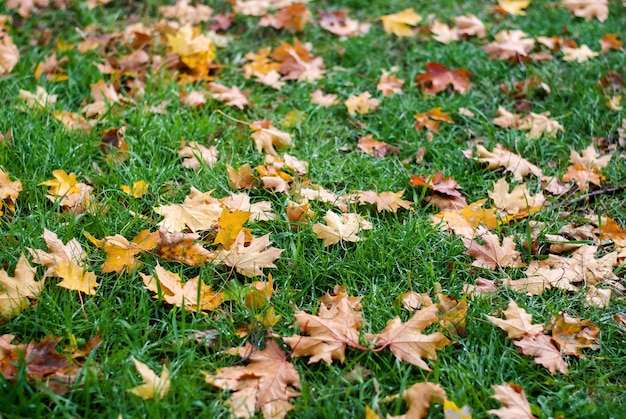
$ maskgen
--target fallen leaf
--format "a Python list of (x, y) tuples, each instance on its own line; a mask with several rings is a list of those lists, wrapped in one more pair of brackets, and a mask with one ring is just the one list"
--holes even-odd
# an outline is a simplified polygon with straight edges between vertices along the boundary
[(274, 147), (284, 148), (292, 145), (290, 134), (280, 131), (272, 125), (271, 121), (264, 120), (253, 122), (249, 127), (254, 131), (251, 137), (254, 141), (256, 145), (257, 151), (261, 152), (262, 151), (271, 155), (277, 156), (278, 155)]
[(35, 281), (35, 276), (36, 270), (30, 266), (24, 254), (21, 253), (14, 272), (14, 277), (10, 277), (4, 269), (0, 270), (0, 318), (11, 318), (30, 306), (29, 299), (36, 299), (43, 290), (44, 280), (39, 281)]
[(596, 350), (599, 349), (599, 336), (600, 328), (589, 320), (582, 320), (571, 317), (564, 313), (562, 313), (552, 318), (548, 328), (551, 332), (553, 341), (558, 345), (559, 352), (566, 355), (582, 356), (581, 350), (588, 348)]
[(362, 322), (361, 314), (351, 304), (347, 296), (342, 296), (336, 303), (329, 307), (325, 304), (321, 305), (317, 317), (300, 310), (296, 311), (295, 317), (301, 334), (283, 338), (286, 344), (292, 348), (294, 357), (311, 356), (308, 362), (310, 364), (322, 360), (330, 365), (334, 359), (344, 363), (346, 346), (358, 346), (359, 334), (358, 330)]
[(540, 168), (520, 156), (511, 152), (500, 144), (497, 144), (491, 153), (481, 145), (476, 146), (479, 157), (477, 160), (488, 164), (487, 169), (494, 169), (500, 167), (504, 167), (506, 171), (513, 173), (515, 180), (522, 180), (523, 177), (532, 174), (542, 178), (543, 175)]
[(0, 167), (0, 217), (3, 213), (2, 209), (5, 207), (12, 211), (16, 210), (15, 209), (15, 202), (16, 202), (20, 192), (22, 189), (22, 184), (19, 180), (11, 181), (8, 173), (4, 171)]
[(471, 265), (491, 269), (510, 267), (516, 268), (525, 266), (521, 259), (521, 253), (515, 250), (516, 247), (513, 236), (504, 237), (501, 246), (497, 234), (488, 233), (480, 236), (484, 244), (482, 245), (475, 240), (463, 239), (463, 243), (467, 249), (464, 253), (470, 255), (475, 259)]
[(377, 90), (381, 92), (383, 96), (391, 96), (394, 94), (403, 94), (402, 87), (404, 84), (404, 80), (399, 79), (394, 75), (389, 73), (383, 69), (383, 73), (377, 85)]
[(539, 212), (546, 199), (541, 192), (533, 196), (528, 191), (526, 184), (517, 185), (509, 193), (509, 185), (504, 178), (500, 178), (494, 185), (494, 190), (487, 193), (493, 201), (495, 207), (502, 212), (501, 217), (504, 219), (521, 219), (533, 214)]
[(229, 249), (218, 250), (214, 261), (224, 262), (227, 266), (234, 268), (239, 273), (248, 277), (263, 276), (262, 268), (276, 268), (274, 262), (284, 250), (273, 247), (269, 247), (271, 243), (269, 239), (269, 234), (256, 238), (253, 237), (247, 244), (245, 239), (246, 234), (241, 230)]
[(572, 12), (576, 17), (584, 17), (588, 21), (595, 17), (601, 22), (604, 22), (609, 16), (608, 0), (562, 0), (562, 5)]
[(357, 147), (363, 151), (376, 158), (381, 158), (388, 154), (397, 154), (400, 150), (398, 147), (390, 145), (388, 143), (376, 140), (370, 133), (364, 137), (359, 138)]
[(422, 86), (425, 93), (430, 94), (437, 94), (444, 90), (448, 85), (452, 85), (453, 89), (462, 94), (466, 93), (471, 84), (469, 80), (473, 75), (469, 71), (462, 69), (449, 70), (445, 65), (434, 62), (426, 62), (427, 72), (416, 76), (418, 85)]
[(482, 21), (472, 14), (465, 16), (459, 16), (450, 18), (458, 26), (459, 34), (467, 36), (476, 36), (480, 38), (487, 36), (487, 31), (485, 26)]
[(215, 146), (207, 147), (196, 142), (191, 142), (187, 144), (183, 141), (177, 155), (184, 158), (182, 163), (183, 167), (198, 170), (205, 164), (210, 168), (214, 167), (217, 160), (218, 152), (217, 148)]
[(447, 399), (443, 400), (443, 408), (445, 419), (472, 419), (471, 413), (469, 407), (466, 405), (460, 408), (453, 402)]
[(140, 198), (144, 196), (147, 192), (149, 188), (149, 186), (145, 181), (141, 180), (133, 183), (132, 187), (127, 185), (121, 185), (121, 188), (124, 193), (135, 198)]
[(344, 39), (348, 37), (362, 36), (369, 32), (371, 24), (369, 23), (361, 23), (347, 16), (347, 12), (343, 10), (338, 10), (334, 12), (320, 12), (320, 18), (319, 23), (322, 28)]
[(524, 336), (522, 339), (514, 341), (513, 343), (520, 348), (522, 354), (533, 356), (536, 363), (544, 367), (553, 373), (557, 371), (567, 375), (567, 365), (563, 358), (563, 353), (559, 351), (553, 343), (551, 338), (543, 333), (535, 336)]
[(201, 237), (194, 233), (188, 233), (184, 234), (179, 232), (170, 233), (162, 227), (159, 231), (159, 239), (157, 247), (157, 254), (165, 259), (179, 261), (188, 265), (194, 266), (198, 266), (215, 259), (215, 254), (203, 248), (201, 244), (194, 242)]
[(218, 83), (212, 82), (208, 84), (209, 90), (214, 98), (220, 101), (225, 103), (229, 106), (233, 106), (242, 109), (249, 104), (246, 95), (236, 86), (228, 87)]
[(438, 320), (437, 311), (437, 307), (433, 305), (418, 311), (405, 323), (398, 317), (396, 317), (388, 323), (384, 330), (377, 334), (366, 334), (366, 339), (379, 348), (389, 347), (393, 354), (400, 360), (408, 362), (430, 372), (430, 368), (422, 358), (431, 359), (436, 359), (436, 351), (451, 342), (445, 336), (438, 332), (425, 335), (420, 333), (429, 325)]
[(337, 105), (341, 102), (338, 99), (336, 94), (325, 94), (320, 90), (322, 89), (318, 89), (311, 93), (311, 103), (319, 105), (326, 107)]
[(92, 272), (86, 271), (86, 267), (84, 263), (87, 256), (79, 242), (75, 239), (70, 240), (67, 244), (63, 243), (54, 232), (44, 229), (43, 237), (50, 252), (49, 254), (38, 249), (28, 249), (35, 263), (44, 265), (47, 269), (44, 275), (44, 279), (48, 277), (59, 277), (63, 280), (56, 285), (72, 290), (76, 290), (89, 295), (95, 295), (95, 289), (98, 285), (95, 274)]
[(495, 392), (493, 397), (505, 406), (501, 408), (489, 410), (488, 413), (497, 416), (501, 419), (537, 419), (531, 414), (531, 409), (522, 387), (519, 385), (511, 383), (511, 384), (496, 385), (492, 386)]
[(239, 234), (243, 230), (243, 225), (247, 222), (250, 217), (251, 213), (237, 210), (231, 212), (224, 208), (217, 224), (218, 226), (218, 232), (212, 244), (222, 244), (225, 250), (229, 250), (231, 245), (232, 245)]
[(329, 210), (324, 217), (327, 226), (320, 223), (314, 224), (312, 228), (317, 237), (324, 240), (324, 246), (328, 246), (343, 241), (356, 242), (364, 239), (356, 235), (363, 230), (369, 230), (373, 228), (372, 224), (359, 215), (354, 213), (350, 213), (339, 215)]
[(519, 57), (525, 57), (535, 47), (535, 40), (527, 37), (529, 35), (520, 30), (502, 30), (495, 35), (495, 41), (482, 47), (489, 55), (490, 59), (508, 60), (513, 59), (517, 61)]
[(161, 375), (157, 376), (152, 369), (151, 369), (145, 364), (133, 358), (132, 359), (138, 372), (141, 376), (145, 383), (128, 390), (126, 390), (135, 395), (144, 399), (151, 399), (156, 398), (160, 400), (169, 392), (170, 386), (170, 382), (169, 373), (167, 367), (163, 364)]
[(376, 204), (378, 213), (384, 210), (396, 213), (399, 208), (410, 209), (413, 201), (403, 200), (402, 197), (406, 191), (402, 190), (397, 192), (391, 192), (387, 191), (378, 193), (374, 191), (358, 191), (359, 204), (363, 204), (367, 203)]
[(438, 384), (427, 382), (421, 382), (413, 385), (403, 392), (402, 399), (409, 405), (407, 412), (401, 416), (392, 416), (388, 415), (387, 418), (392, 419), (397, 419), (426, 418), (431, 403), (436, 402), (442, 403), (446, 396), (445, 390)]
[(457, 41), (460, 39), (458, 28), (452, 27), (437, 19), (430, 25), (430, 30), (433, 35), (433, 39), (441, 43), (446, 44)]
[(150, 276), (139, 272), (147, 289), (155, 293), (154, 298), (164, 300), (168, 303), (192, 312), (197, 310), (210, 311), (218, 307), (221, 303), (224, 297), (224, 292), (213, 292), (210, 286), (206, 285), (198, 276), (188, 280), (183, 284), (181, 277), (174, 273), (166, 270), (158, 264), (155, 268), (155, 276)]
[(354, 115), (355, 113), (362, 114), (373, 112), (377, 110), (380, 102), (378, 99), (372, 98), (370, 92), (364, 92), (356, 96), (351, 94), (348, 99), (344, 103), (347, 108), (349, 114)]
[(205, 372), (205, 379), (207, 383), (219, 388), (232, 391), (231, 396), (227, 403), (234, 415), (240, 418), (250, 418), (257, 409), (262, 409), (264, 418), (283, 418), (293, 407), (288, 400), (299, 395), (298, 391), (301, 387), (299, 375), (292, 363), (288, 361), (288, 357), (276, 342), (270, 339), (262, 351), (257, 350), (248, 343), (242, 348), (233, 348), (228, 352), (246, 358), (249, 363), (245, 366), (237, 366), (217, 369), (216, 373), (210, 374)]
[(502, 10), (511, 15), (525, 16), (527, 13), (523, 10), (528, 7), (530, 3), (530, 0), (498, 0), (498, 4)]
[(504, 330), (508, 333), (508, 337), (512, 339), (517, 339), (526, 336), (535, 336), (543, 332), (543, 325), (537, 324), (532, 324), (532, 315), (528, 314), (524, 309), (519, 307), (513, 300), (510, 300), (508, 307), (503, 313), (505, 315), (506, 321), (492, 316), (487, 316), (487, 318), (497, 326)]
[(19, 60), (20, 56), (19, 50), (13, 42), (12, 38), (7, 34), (0, 30), (0, 76), (4, 76), (8, 74), (12, 71)]
[(413, 31), (410, 27), (418, 24), (422, 19), (422, 17), (414, 12), (413, 8), (409, 8), (395, 14), (386, 15), (381, 17), (384, 29), (388, 33), (392, 33), (399, 37), (413, 36)]
[(201, 200), (192, 198), (190, 194), (182, 204), (178, 204), (166, 205), (152, 208), (156, 213), (165, 217), (157, 225), (169, 232), (175, 232), (183, 230), (187, 227), (193, 232), (211, 229), (215, 226), (222, 212), (222, 207), (216, 199), (212, 202), (208, 203)]
[(129, 243), (127, 239), (120, 235), (108, 236), (103, 239), (99, 240), (94, 237), (85, 230), (83, 234), (95, 245), (106, 252), (108, 256), (102, 267), (102, 273), (116, 272), (118, 275), (124, 270), (131, 273), (140, 263), (135, 258), (138, 254), (152, 250), (157, 246), (159, 238), (159, 231), (151, 232), (148, 230), (143, 230)]
[(588, 61), (591, 58), (596, 57), (600, 53), (592, 51), (587, 45), (582, 45), (581, 47), (575, 48), (566, 47), (562, 48), (564, 54), (563, 59), (566, 61), (575, 61), (580, 63)]

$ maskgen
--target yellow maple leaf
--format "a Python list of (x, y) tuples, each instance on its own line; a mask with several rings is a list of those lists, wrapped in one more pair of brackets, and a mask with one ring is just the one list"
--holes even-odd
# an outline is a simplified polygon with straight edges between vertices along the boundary
[(145, 181), (141, 180), (140, 181), (134, 182), (132, 187), (128, 185), (121, 185), (121, 188), (124, 193), (135, 198), (140, 198), (146, 194), (149, 186)]
[(229, 250), (231, 245), (233, 244), (239, 233), (243, 230), (251, 237), (250, 229), (244, 229), (243, 226), (250, 217), (251, 213), (246, 211), (242, 211), (236, 210), (231, 213), (227, 208), (224, 208), (218, 222), (219, 231), (215, 238), (213, 244), (222, 244), (225, 249)]
[(72, 290), (76, 290), (89, 295), (95, 295), (96, 293), (95, 289), (98, 285), (95, 274), (87, 271), (74, 260), (61, 259), (57, 261), (55, 269), (56, 274), (63, 280), (56, 285)]
[(69, 174), (63, 170), (53, 170), (52, 172), (54, 179), (48, 180), (39, 184), (40, 185), (49, 186), (48, 194), (54, 197), (62, 197), (74, 193), (80, 193), (80, 189), (76, 186), (78, 182), (75, 174), (71, 173)]
[(36, 270), (31, 267), (23, 254), (21, 254), (15, 269), (14, 277), (9, 277), (8, 273), (4, 270), (0, 270), (0, 317), (11, 317), (17, 314), (29, 306), (28, 299), (37, 297), (43, 289), (44, 280), (38, 282), (34, 280)]
[(136, 255), (144, 251), (150, 250), (157, 246), (159, 235), (159, 231), (151, 232), (148, 230), (143, 230), (129, 243), (127, 239), (120, 235), (109, 236), (99, 240), (86, 231), (83, 233), (92, 243), (106, 252), (108, 256), (102, 267), (102, 273), (117, 272), (119, 275), (125, 268), (128, 273), (132, 271), (141, 264), (135, 258)]
[(190, 68), (194, 70), (202, 70), (209, 62), (215, 58), (215, 48), (213, 43), (209, 38), (204, 35), (200, 34), (189, 25), (185, 25), (178, 30), (175, 35), (167, 34), (167, 39), (172, 50), (181, 57), (181, 61)]
[(157, 376), (146, 364), (140, 362), (133, 358), (133, 361), (137, 370), (141, 376), (145, 383), (128, 390), (130, 392), (135, 395), (144, 399), (151, 399), (156, 397), (161, 400), (169, 391), (170, 385), (169, 371), (165, 365), (163, 365), (161, 375)]
[(381, 19), (384, 28), (387, 33), (392, 33), (399, 37), (412, 36), (414, 31), (408, 25), (415, 26), (422, 20), (422, 17), (414, 12), (413, 7), (394, 14), (382, 16)]
[(518, 15), (523, 16), (527, 13), (523, 10), (530, 5), (531, 0), (498, 0), (498, 4), (500, 8), (506, 12), (511, 15)]

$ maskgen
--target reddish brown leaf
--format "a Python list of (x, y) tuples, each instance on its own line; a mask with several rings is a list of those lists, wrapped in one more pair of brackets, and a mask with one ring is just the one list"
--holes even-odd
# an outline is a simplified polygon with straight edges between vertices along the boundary
[(417, 75), (417, 84), (423, 87), (424, 91), (429, 94), (437, 94), (445, 89), (448, 85), (452, 85), (453, 89), (463, 94), (470, 88), (469, 78), (473, 77), (469, 71), (462, 69), (449, 70), (445, 65), (434, 62), (426, 62), (427, 72), (422, 74)]

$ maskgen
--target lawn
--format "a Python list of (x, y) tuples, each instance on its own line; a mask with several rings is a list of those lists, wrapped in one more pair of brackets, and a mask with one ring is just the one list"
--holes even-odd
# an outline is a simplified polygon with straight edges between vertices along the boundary
[(469, 417), (605, 418), (622, 417), (626, 404), (626, 304), (624, 300), (626, 245), (626, 124), (624, 90), (626, 6), (617, 1), (588, 0), (572, 11), (568, 1), (533, 0), (517, 11), (495, 1), (308, 1), (206, 1), (208, 7), (162, 1), (38, 1), (9, 0), (0, 5), (0, 263), (0, 417), (290, 417)]

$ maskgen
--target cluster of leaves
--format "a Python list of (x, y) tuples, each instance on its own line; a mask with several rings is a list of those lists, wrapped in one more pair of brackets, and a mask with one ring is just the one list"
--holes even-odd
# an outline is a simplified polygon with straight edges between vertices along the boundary
[[(221, 49), (238, 41), (229, 35), (242, 20), (281, 32), (300, 33), (315, 24), (343, 40), (366, 35), (373, 25), (349, 18), (347, 11), (319, 11), (317, 23), (305, 1), (232, 0), (230, 13), (215, 14), (212, 8), (184, 0), (158, 9), (161, 21), (134, 25), (110, 34), (95, 26), (86, 27), (77, 45), (60, 44), (32, 71), (35, 79), (57, 84), (70, 79), (67, 57), (58, 58), (70, 48), (95, 57), (100, 77), (78, 108), (38, 84), (33, 91), (20, 90), (17, 97), (21, 111), (47, 116), (67, 132), (89, 136), (101, 127), (98, 147), (112, 170), (138, 163), (126, 138), (127, 125), (110, 126), (128, 111), (144, 106), (148, 84), (155, 75), (172, 80), (180, 107), (201, 110), (209, 108), (224, 116), (223, 125), (246, 132), (259, 155), (221, 174), (216, 169), (225, 151), (216, 144), (181, 139), (177, 152), (182, 169), (219, 178), (232, 189), (219, 197), (192, 187), (181, 203), (172, 202), (171, 186), (139, 179), (118, 188), (131, 199), (147, 203), (150, 192), (159, 197), (159, 206), (143, 205), (132, 217), (148, 226), (129, 239), (126, 230), (98, 239), (85, 230), (82, 235), (98, 250), (86, 248), (75, 237), (64, 243), (55, 232), (44, 228), (42, 236), (48, 250), (27, 248), (33, 262), (47, 268), (40, 279), (22, 252), (12, 277), (0, 269), (0, 317), (9, 323), (50, 290), (49, 277), (62, 279), (55, 285), (76, 292), (78, 299), (93, 298), (94, 304), (106, 281), (139, 279), (155, 299), (192, 313), (218, 313), (230, 301), (256, 311), (254, 322), (239, 325), (238, 336), (251, 337), (258, 323), (268, 331), (263, 343), (248, 342), (223, 352), (244, 358), (245, 364), (204, 372), (206, 383), (232, 393), (225, 403), (236, 417), (250, 417), (259, 409), (265, 417), (285, 417), (306, 383), (302, 381), (295, 358), (309, 357), (308, 363), (341, 361), (364, 352), (377, 353), (388, 348), (396, 359), (428, 371), (439, 350), (466, 337), (467, 298), (456, 299), (436, 290), (436, 305), (427, 294), (407, 293), (402, 296), (403, 306), (414, 313), (405, 322), (397, 315), (378, 333), (371, 332), (361, 313), (361, 296), (350, 296), (340, 287), (322, 297), (317, 315), (296, 308), (293, 323), (300, 333), (289, 336), (273, 330), (283, 317), (273, 307), (274, 280), (248, 282), (242, 296), (232, 291), (251, 278), (264, 277), (289, 248), (274, 247), (269, 234), (254, 236), (259, 227), (280, 229), (285, 223), (295, 232), (310, 231), (327, 249), (335, 245), (347, 253), (379, 228), (383, 211), (406, 220), (421, 204), (404, 198), (406, 190), (343, 190), (317, 184), (309, 172), (309, 162), (282, 151), (299, 143), (292, 137), (307, 115), (291, 110), (282, 121), (259, 118), (252, 91), (222, 84)], [(464, 156), (505, 173), (481, 199), (468, 203), (456, 179), (437, 172), (407, 173), (409, 192), (440, 212), (431, 215), (432, 224), (461, 238), (473, 268), (495, 279), (480, 278), (462, 290), (468, 299), (491, 298), (496, 291), (509, 290), (535, 296), (551, 288), (584, 294), (587, 306), (605, 308), (626, 290), (615, 271), (626, 259), (626, 230), (604, 214), (587, 214), (554, 235), (546, 231), (546, 224), (527, 220), (540, 212), (603, 192), (604, 173), (616, 151), (596, 141), (579, 152), (571, 148), (569, 164), (562, 176), (547, 176), (555, 168), (542, 168), (498, 143), (490, 150), (477, 138)], [(503, 29), (486, 42), (487, 26), (474, 15), (452, 17), (453, 26), (432, 17), (420, 28), (423, 18), (411, 9), (377, 17), (390, 42), (396, 37), (430, 40), (446, 45), (461, 41), (479, 45), (490, 60), (500, 60), (511, 66), (548, 63), (558, 56), (575, 66), (605, 54), (624, 53), (616, 33), (598, 39), (601, 49), (596, 52), (570, 38), (530, 35), (518, 29)], [(599, 349), (599, 326), (561, 312), (544, 325), (532, 323), (532, 316), (511, 300), (502, 320), (491, 315), (486, 318), (507, 332), (519, 350), (553, 373), (569, 371), (564, 355), (584, 357), (583, 349)], [(12, 345), (13, 334), (0, 335), (0, 375), (14, 382), (21, 364), (30, 380), (43, 382), (59, 395), (78, 382), (88, 360), (101, 338), (96, 336), (84, 345), (70, 344), (62, 355), (55, 350), (62, 338), (47, 336), (39, 343)], [(246, 84), (279, 93), (289, 83), (313, 84), (336, 76), (314, 45), (295, 39), (249, 51), (237, 61)], [(52, 208), (72, 220), (107, 213), (106, 188), (62, 168), (51, 171), (52, 178), (24, 190), (22, 183), (0, 168), (0, 217), (13, 218), (23, 193), (34, 193), (44, 185)], [(344, 113), (363, 132), (355, 147), (375, 160), (402, 153), (400, 147), (365, 134), (366, 120), (384, 109), (390, 97), (404, 95), (404, 82), (393, 68), (383, 71), (375, 87), (380, 99), (358, 86), (342, 98), (319, 88), (310, 94), (310, 104)], [(533, 88), (550, 95), (551, 87), (532, 77), (513, 87), (500, 86), (514, 95), (516, 114), (499, 107), (490, 127), (525, 131), (525, 141), (551, 140), (569, 132), (549, 111), (534, 113), (524, 100)], [(480, 80), (469, 70), (430, 60), (415, 78), (415, 90), (427, 97), (468, 94)], [(457, 408), (441, 385), (428, 381), (415, 384), (382, 402), (402, 398), (409, 408), (404, 417), (425, 417), (432, 402), (442, 404), (447, 417), (469, 417), (469, 407)], [(445, 113), (440, 106), (414, 114), (414, 130), (431, 142), (442, 127), (476, 117), (468, 108)], [(517, 384), (494, 385), (494, 398), (506, 406), (489, 412), (500, 417), (534, 417), (522, 389)], [(159, 375), (132, 357), (145, 383), (127, 391), (146, 399), (166, 397), (172, 383), (166, 364)], [(10, 17), (0, 16), (0, 76), (11, 74), (20, 60), (20, 51), (9, 34), (13, 30)], [(568, 1), (559, 3), (577, 16), (602, 22), (610, 17), (606, 0)], [(6, 6), (24, 20), (51, 7), (65, 9), (73, 3), (69, 0), (28, 2), (12, 0)], [(500, 0), (491, 11), (496, 17), (523, 16), (531, 1)], [(152, 115), (168, 114), (169, 99), (146, 109)], [(619, 112), (621, 96), (607, 93), (607, 109)], [(210, 267), (215, 277), (187, 275), (192, 269)], [(0, 139), (8, 148), (14, 140), (9, 130)], [(88, 9), (102, 7), (107, 1), (89, 1)], [(95, 269), (102, 252), (107, 255), (97, 275)], [(520, 224), (533, 230), (518, 236)], [(229, 115), (225, 109), (243, 115), (238, 119)], [(105, 171), (93, 161), (96, 174)], [(165, 268), (178, 265), (180, 274)], [(369, 418), (378, 414), (367, 406)], [(526, 253), (516, 250), (520, 241)], [(549, 250), (539, 245), (551, 241)]]

